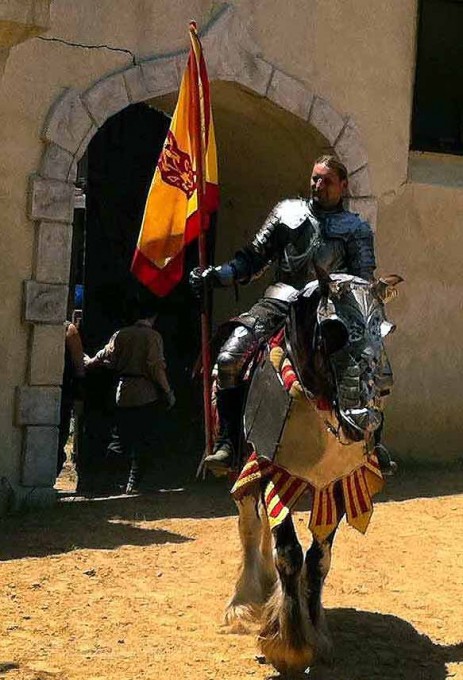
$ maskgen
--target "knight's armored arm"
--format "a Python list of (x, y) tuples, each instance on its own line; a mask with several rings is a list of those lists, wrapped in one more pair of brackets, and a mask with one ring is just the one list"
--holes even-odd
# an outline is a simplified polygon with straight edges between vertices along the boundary
[(271, 262), (278, 249), (277, 240), (277, 227), (280, 223), (279, 203), (271, 212), (250, 244), (239, 250), (231, 261), (215, 267), (209, 267), (203, 270), (198, 267), (191, 271), (189, 279), (191, 287), (198, 297), (202, 297), (204, 289), (227, 287), (237, 282), (245, 284), (257, 278), (264, 272)]
[(361, 222), (351, 235), (346, 244), (348, 273), (369, 281), (373, 280), (376, 266), (373, 234), (369, 225), (365, 222)]
[(278, 227), (281, 222), (281, 204), (277, 204), (270, 213), (262, 226), (248, 245), (236, 252), (234, 259), (229, 264), (235, 272), (235, 280), (243, 284), (249, 283), (252, 280), (259, 278), (272, 262), (279, 249), (278, 238)]

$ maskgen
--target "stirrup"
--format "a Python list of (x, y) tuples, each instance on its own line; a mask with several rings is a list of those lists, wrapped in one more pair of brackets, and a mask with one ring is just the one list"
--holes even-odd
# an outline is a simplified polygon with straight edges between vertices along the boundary
[(222, 440), (217, 442), (214, 448), (214, 452), (204, 458), (204, 467), (217, 476), (225, 475), (231, 470), (234, 456), (234, 449), (231, 441), (227, 439)]
[(381, 473), (385, 477), (391, 477), (395, 475), (398, 470), (398, 466), (396, 462), (392, 459), (386, 447), (381, 444), (377, 444), (373, 450), (377, 457)]

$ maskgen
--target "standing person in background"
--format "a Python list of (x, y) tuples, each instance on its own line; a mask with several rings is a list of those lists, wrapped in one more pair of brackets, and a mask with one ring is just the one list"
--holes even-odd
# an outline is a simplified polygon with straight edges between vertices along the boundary
[(83, 396), (83, 386), (85, 370), (84, 365), (84, 355), (82, 343), (78, 328), (78, 322), (65, 321), (65, 350), (63, 379), (61, 396), (60, 417), (57, 468), (58, 477), (66, 460), (65, 446), (69, 437), (72, 412), (79, 416), (82, 412)]
[(175, 397), (167, 377), (162, 337), (153, 327), (157, 317), (152, 311), (140, 308), (133, 324), (116, 331), (107, 344), (92, 358), (85, 356), (85, 366), (87, 370), (102, 366), (113, 370), (118, 375), (118, 383), (116, 393), (116, 429), (119, 445), (130, 462), (130, 471), (125, 493), (137, 494), (148, 461), (154, 454), (159, 445), (158, 423), (165, 406), (172, 408), (175, 403)]

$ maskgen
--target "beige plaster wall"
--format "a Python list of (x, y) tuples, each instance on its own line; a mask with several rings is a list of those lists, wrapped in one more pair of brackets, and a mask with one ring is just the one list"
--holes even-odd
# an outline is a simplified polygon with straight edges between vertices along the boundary
[(2, 76), (8, 59), (9, 53), (9, 49), (7, 48), (0, 48), (0, 80)]
[(444, 460), (463, 457), (463, 391), (461, 385), (461, 376), (463, 372), (463, 274), (462, 269), (463, 235), (460, 216), (463, 210), (463, 190), (420, 184), (407, 184), (395, 199), (381, 202), (377, 238), (380, 273), (400, 273), (406, 281), (400, 286), (400, 297), (388, 306), (389, 317), (398, 324), (398, 329), (388, 342), (389, 352), (395, 373), (396, 383), (387, 412), (386, 427), (386, 440), (400, 456), (417, 459)]
[(417, 0), (392, 0), (388, 2), (373, 0), (293, 0), (289, 4), (271, 0), (242, 0), (240, 7), (255, 18), (250, 27), (253, 36), (261, 47), (266, 59), (279, 63), (281, 69), (291, 73), (329, 101), (337, 110), (354, 117), (364, 137), (372, 171), (373, 192), (379, 194), (392, 190), (406, 178), (410, 119), (410, 94), (414, 72), (415, 32)]
[(27, 220), (26, 201), (28, 186), (28, 176), (37, 166), (40, 155), (40, 146), (34, 137), (36, 122), (31, 119), (22, 92), (15, 92), (15, 99), (11, 100), (2, 86), (1, 93), (2, 105), (0, 109), (0, 141), (2, 152), (0, 159), (0, 250), (1, 256), (0, 279), (0, 354), (2, 358), (2, 368), (0, 398), (0, 473), (17, 477), (19, 467), (17, 458), (20, 432), (12, 427), (15, 387), (24, 381), (26, 372), (27, 345), (28, 335), (27, 329), (21, 323), (22, 287), (24, 279), (30, 278), (34, 236), (33, 225)]
[(81, 0), (77, 3), (73, 0), (54, 0), (52, 7), (52, 27), (48, 34), (70, 41), (96, 45), (103, 44), (131, 50), (140, 58), (146, 58), (153, 55), (184, 50), (186, 45), (186, 33), (189, 21), (195, 19), (200, 27), (205, 25), (211, 16), (215, 3), (210, 0), (97, 0)]
[(3, 0), (0, 6), (0, 46), (9, 48), (27, 39), (32, 36), (40, 33), (48, 28), (50, 16), (50, 0)]

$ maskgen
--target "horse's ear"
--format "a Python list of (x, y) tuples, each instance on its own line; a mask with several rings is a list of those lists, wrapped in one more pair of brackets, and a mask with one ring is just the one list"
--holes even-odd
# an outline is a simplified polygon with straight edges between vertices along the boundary
[(322, 299), (323, 298), (328, 298), (330, 291), (330, 285), (333, 281), (327, 271), (317, 263), (314, 258), (313, 263), (319, 284)]
[(404, 280), (401, 276), (394, 274), (379, 278), (372, 286), (375, 294), (384, 304), (395, 298), (397, 294), (396, 286)]

